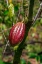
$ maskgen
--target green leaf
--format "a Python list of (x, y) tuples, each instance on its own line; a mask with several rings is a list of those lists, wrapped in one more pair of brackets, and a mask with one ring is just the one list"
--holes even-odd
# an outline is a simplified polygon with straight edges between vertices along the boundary
[(15, 6), (14, 7), (15, 12), (19, 10), (17, 9), (19, 9), (17, 5)]
[(42, 19), (41, 17), (40, 24), (42, 24)]
[(38, 56), (36, 56), (36, 60), (39, 61), (40, 61), (40, 57)]
[(2, 62), (4, 61), (0, 60), (0, 64), (12, 64), (8, 62)]
[(2, 60), (0, 60), (0, 64), (4, 64)]
[(28, 60), (28, 64), (32, 64), (29, 62)]
[(3, 62), (3, 64), (12, 64), (8, 62), (7, 62)]
[(21, 59), (20, 62), (20, 64), (26, 64), (26, 61), (23, 59)]
[(29, 53), (29, 58), (36, 58), (37, 55), (34, 53)]
[(4, 16), (8, 15), (8, 10), (5, 10), (4, 12)]
[(42, 54), (38, 56), (40, 57), (40, 60), (41, 64), (42, 62)]

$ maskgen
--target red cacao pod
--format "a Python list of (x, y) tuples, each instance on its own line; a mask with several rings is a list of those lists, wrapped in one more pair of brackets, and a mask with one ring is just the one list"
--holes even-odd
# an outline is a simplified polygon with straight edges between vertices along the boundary
[(11, 28), (9, 36), (9, 40), (11, 45), (15, 45), (22, 41), (24, 37), (25, 33), (25, 24), (23, 22), (19, 22), (17, 23)]

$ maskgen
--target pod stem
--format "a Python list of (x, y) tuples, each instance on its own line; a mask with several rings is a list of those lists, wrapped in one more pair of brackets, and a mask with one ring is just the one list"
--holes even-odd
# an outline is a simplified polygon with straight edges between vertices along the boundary
[(13, 60), (13, 64), (19, 64), (21, 55), (22, 54), (22, 50), (25, 48), (26, 44), (25, 45), (26, 38), (28, 34), (28, 32), (31, 26), (32, 26), (32, 21), (33, 23), (32, 19), (33, 17), (33, 13), (34, 1), (36, 0), (30, 0), (29, 11), (29, 18), (28, 16), (29, 19), (27, 24), (26, 25), (26, 32), (23, 40), (19, 45), (19, 46), (15, 52), (14, 59)]

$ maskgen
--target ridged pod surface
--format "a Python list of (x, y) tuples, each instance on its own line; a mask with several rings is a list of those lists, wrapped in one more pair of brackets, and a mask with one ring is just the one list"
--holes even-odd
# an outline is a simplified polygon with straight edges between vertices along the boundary
[(11, 28), (9, 36), (9, 40), (11, 45), (15, 45), (22, 41), (24, 37), (25, 33), (25, 24), (23, 22), (19, 22), (17, 23)]

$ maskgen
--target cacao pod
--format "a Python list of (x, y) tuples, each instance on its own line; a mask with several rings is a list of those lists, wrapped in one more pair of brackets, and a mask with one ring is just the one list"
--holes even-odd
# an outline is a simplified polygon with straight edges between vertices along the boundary
[(9, 36), (9, 40), (11, 45), (15, 45), (22, 41), (24, 37), (25, 33), (25, 24), (23, 22), (19, 22), (17, 23), (11, 28)]

